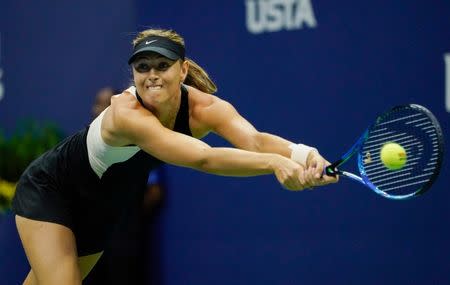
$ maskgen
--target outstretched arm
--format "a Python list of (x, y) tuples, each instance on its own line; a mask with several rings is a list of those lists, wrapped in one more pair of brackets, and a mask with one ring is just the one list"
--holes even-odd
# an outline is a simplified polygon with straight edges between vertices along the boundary
[(260, 153), (231, 148), (213, 148), (199, 140), (171, 130), (164, 127), (156, 117), (138, 104), (133, 103), (132, 98), (120, 97), (121, 103), (114, 102), (105, 115), (102, 125), (102, 136), (106, 143), (119, 146), (131, 144), (135, 144), (148, 153), (163, 161), (172, 164), (191, 168), (212, 174), (230, 176), (248, 176), (268, 174), (275, 174), (279, 182), (286, 188), (292, 190), (300, 190), (305, 188), (305, 181), (302, 176), (303, 170), (302, 166), (280, 155), (272, 153)]
[(299, 145), (273, 134), (258, 131), (255, 127), (239, 114), (233, 106), (229, 103), (214, 96), (213, 103), (197, 112), (198, 118), (207, 125), (209, 129), (221, 136), (237, 147), (243, 149), (257, 152), (268, 153), (276, 153), (288, 158), (290, 158), (303, 165), (307, 171), (305, 176), (306, 180), (310, 186), (324, 185), (329, 183), (336, 182), (336, 178), (323, 176), (323, 169), (328, 163), (320, 154), (316, 149), (303, 145)]

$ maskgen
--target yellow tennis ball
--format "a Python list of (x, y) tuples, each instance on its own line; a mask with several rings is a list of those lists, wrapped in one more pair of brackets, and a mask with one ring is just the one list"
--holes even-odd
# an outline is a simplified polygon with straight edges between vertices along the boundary
[(406, 164), (407, 160), (407, 155), (405, 150), (402, 146), (398, 144), (393, 142), (389, 142), (389, 143), (384, 144), (380, 152), (380, 157), (385, 167), (386, 167), (391, 170), (396, 170), (400, 169)]

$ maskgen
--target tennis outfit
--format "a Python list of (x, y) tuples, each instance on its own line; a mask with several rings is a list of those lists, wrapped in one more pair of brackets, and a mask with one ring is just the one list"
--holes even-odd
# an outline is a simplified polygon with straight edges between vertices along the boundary
[[(22, 175), (18, 183), (12, 206), (13, 211), (18, 215), (35, 220), (51, 222), (63, 225), (69, 228), (74, 232), (79, 256), (88, 255), (102, 251), (107, 240), (123, 212), (134, 205), (133, 199), (139, 196), (146, 188), (149, 172), (163, 162), (148, 154), (136, 146), (114, 147), (107, 145), (101, 137), (101, 123), (105, 110), (89, 126), (64, 140), (31, 163)], [(192, 136), (189, 126), (188, 90), (182, 85), (180, 106), (176, 119), (174, 130), (187, 135)], [(131, 87), (129, 91), (136, 95), (135, 88)]]

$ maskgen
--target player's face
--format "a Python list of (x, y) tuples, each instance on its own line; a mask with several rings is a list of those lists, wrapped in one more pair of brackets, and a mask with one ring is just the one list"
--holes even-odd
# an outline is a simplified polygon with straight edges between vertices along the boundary
[(138, 93), (147, 105), (158, 108), (162, 104), (171, 102), (171, 99), (180, 94), (180, 85), (183, 81), (188, 71), (180, 60), (175, 61), (167, 58), (156, 53), (148, 53), (139, 57), (132, 63), (134, 80)]

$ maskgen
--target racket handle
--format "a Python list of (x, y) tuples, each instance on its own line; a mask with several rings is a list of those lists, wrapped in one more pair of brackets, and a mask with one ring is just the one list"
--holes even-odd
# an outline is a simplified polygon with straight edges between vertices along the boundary
[(335, 168), (333, 164), (331, 165), (330, 165), (324, 168), (323, 174), (325, 175), (334, 177), (339, 174), (339, 171)]
[(345, 160), (344, 159), (340, 159), (336, 161), (328, 166), (325, 167), (323, 173), (325, 175), (334, 177), (342, 173), (341, 172), (336, 168), (341, 165)]

